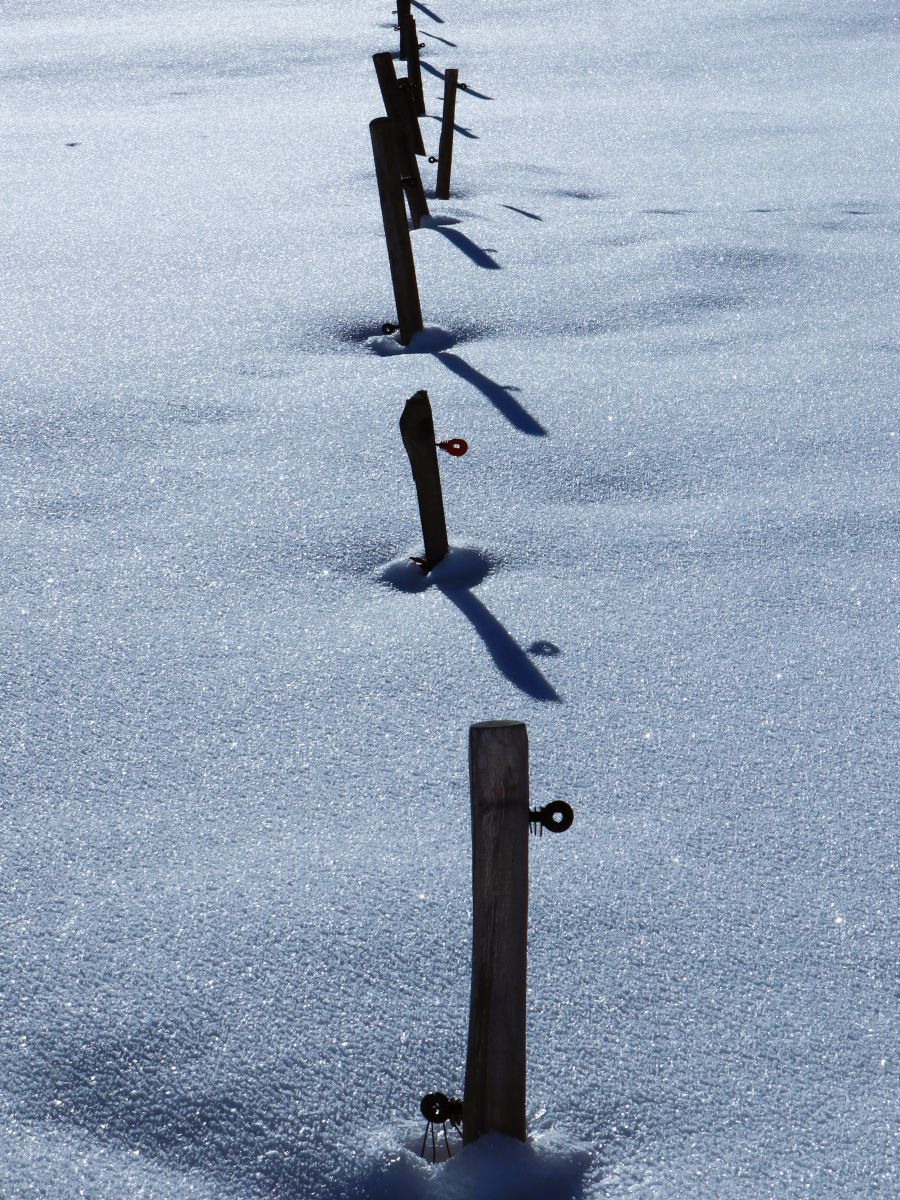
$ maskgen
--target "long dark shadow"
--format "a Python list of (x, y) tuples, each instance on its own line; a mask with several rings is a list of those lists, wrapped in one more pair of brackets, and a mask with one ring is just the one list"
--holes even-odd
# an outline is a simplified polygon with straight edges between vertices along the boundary
[(484, 249), (479, 246), (457, 228), (449, 227), (444, 224), (435, 224), (431, 226), (464, 253), (475, 264), (485, 269), (497, 270), (501, 269), (500, 264)]
[(542, 221), (542, 217), (536, 214), (509, 204), (501, 204), (501, 207), (503, 207), (533, 220)]
[(421, 69), (426, 72), (443, 81), (444, 79), (444, 72), (434, 67), (425, 60), (421, 60), (420, 65)]
[(423, 29), (419, 29), (418, 32), (442, 43), (447, 46), (453, 48), (457, 48), (457, 44), (445, 38), (441, 37)]
[(418, 9), (434, 21), (441, 24), (445, 23), (443, 19), (418, 0), (411, 0), (412, 6)]
[[(457, 123), (454, 123), (454, 130), (463, 136), (471, 140), (480, 140), (480, 137), (467, 128)], [(442, 123), (442, 118), (436, 114), (426, 114), (428, 118)], [(424, 62), (420, 65), (425, 66)], [(436, 74), (437, 72), (432, 72)]]
[(532, 436), (547, 436), (547, 431), (536, 419), (532, 417), (512, 394), (510, 388), (502, 386), (474, 368), (458, 355), (447, 351), (440, 351), (434, 355), (446, 368), (482, 393), (494, 406), (509, 423), (522, 432)]
[(439, 588), (448, 599), (470, 622), (483, 641), (488, 652), (501, 673), (517, 688), (534, 699), (542, 701), (561, 702), (560, 696), (530, 660), (525, 652), (497, 619), (475, 595), (468, 589), (444, 585)]
[(468, 83), (463, 83), (458, 86), (466, 95), (470, 95), (488, 101), (493, 100), (493, 97), (480, 92), (473, 88)]

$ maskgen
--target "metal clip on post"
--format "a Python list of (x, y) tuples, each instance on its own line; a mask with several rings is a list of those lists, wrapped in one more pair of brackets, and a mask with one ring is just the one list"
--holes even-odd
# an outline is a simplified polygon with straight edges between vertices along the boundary
[(542, 836), (544, 830), (554, 833), (564, 832), (572, 826), (574, 819), (574, 812), (570, 805), (563, 801), (553, 801), (536, 810), (531, 810), (529, 814), (531, 831)]
[(463, 1100), (448, 1098), (445, 1094), (438, 1092), (428, 1094), (421, 1100), (420, 1111), (427, 1121), (420, 1156), (424, 1158), (429, 1131), (431, 1135), (432, 1151), (432, 1163), (436, 1162), (436, 1148), (435, 1125), (441, 1123), (448, 1158), (452, 1158), (447, 1129), (447, 1122), (462, 1136)]

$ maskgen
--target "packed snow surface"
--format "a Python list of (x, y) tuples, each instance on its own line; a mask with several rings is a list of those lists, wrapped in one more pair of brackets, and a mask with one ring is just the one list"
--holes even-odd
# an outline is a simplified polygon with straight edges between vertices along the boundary
[[(427, 331), (406, 351), (381, 328), (395, 319), (367, 126), (382, 107), (370, 55), (397, 46), (390, 1), (5, 0), (0, 11), (0, 705), (0, 1192), (5, 1200), (248, 1200), (893, 1199), (899, 1192), (897, 1031), (897, 23), (889, 0), (433, 0), (416, 4), (428, 112), (422, 131), (436, 152), (444, 68), (461, 69), (452, 194), (412, 236)], [(467, 728), (499, 717), (528, 722), (534, 803), (565, 798), (577, 811), (571, 832), (531, 842), (528, 1144), (489, 1138), (433, 1167), (419, 1158), (422, 1094), (463, 1091), (471, 917)], [(406, 559), (422, 552), (413, 487), (396, 424), (406, 397), (427, 387), (439, 438), (465, 437), (471, 453), (441, 462), (452, 555), (427, 581)]]

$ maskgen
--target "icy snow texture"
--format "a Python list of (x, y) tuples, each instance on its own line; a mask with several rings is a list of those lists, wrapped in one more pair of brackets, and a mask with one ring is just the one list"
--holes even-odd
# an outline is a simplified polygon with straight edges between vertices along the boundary
[[(0, 911), (0, 1181), (4, 1199), (471, 1197), (891, 1199), (897, 1194), (896, 415), (896, 22), (888, 0), (431, 2), (418, 6), (432, 151), (437, 143), (441, 69), (461, 67), (453, 195), (413, 237), (426, 321), (456, 339), (424, 353), (378, 357), (365, 346), (394, 317), (366, 124), (380, 106), (370, 54), (395, 45), (390, 3), (6, 0), (0, 13), (0, 357), (2, 816)], [(461, 1092), (468, 990), (469, 872), (466, 731), (471, 721), (505, 716), (529, 722), (535, 800), (569, 799), (578, 815), (571, 833), (532, 844), (528, 1148), (485, 1143), (434, 1169), (414, 1161), (419, 1096), (432, 1089)], [(441, 462), (451, 537), (484, 572), (408, 592), (390, 583), (406, 555), (420, 551), (411, 483), (396, 424), (406, 396), (429, 388), (439, 437), (465, 436), (470, 455)]]

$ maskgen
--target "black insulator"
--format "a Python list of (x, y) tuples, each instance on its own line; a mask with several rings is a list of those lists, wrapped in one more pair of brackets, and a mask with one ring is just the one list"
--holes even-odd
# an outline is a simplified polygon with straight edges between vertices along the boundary
[(530, 813), (531, 821), (550, 832), (559, 833), (568, 830), (574, 822), (574, 812), (570, 805), (563, 801), (559, 800), (548, 803), (538, 810)]
[(451, 1102), (445, 1094), (438, 1092), (428, 1094), (423, 1097), (420, 1106), (421, 1113), (429, 1122), (442, 1123), (449, 1119), (451, 1110)]

